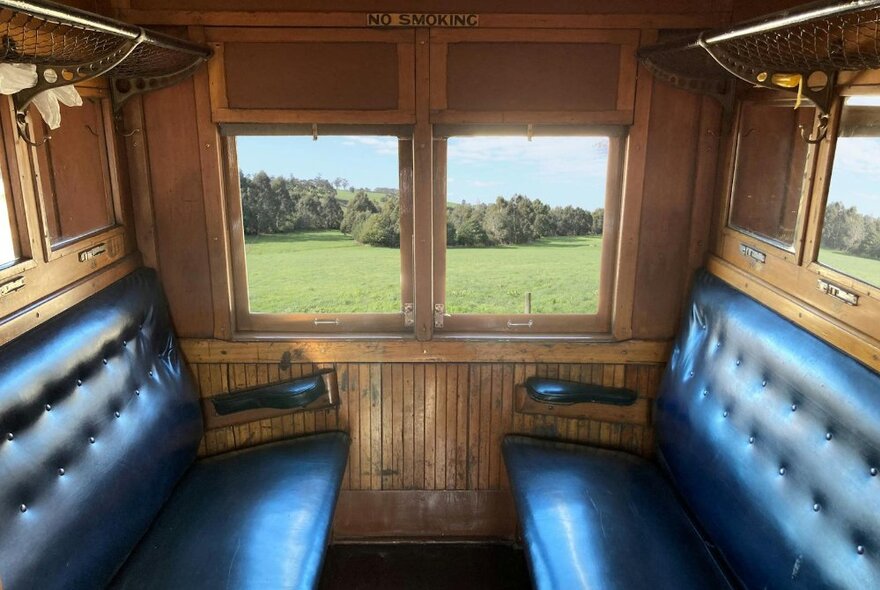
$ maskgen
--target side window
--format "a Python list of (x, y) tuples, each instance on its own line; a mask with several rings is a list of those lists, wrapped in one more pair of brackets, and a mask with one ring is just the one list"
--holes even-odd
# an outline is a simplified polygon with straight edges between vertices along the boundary
[(824, 216), (818, 258), (819, 263), (875, 287), (880, 287), (880, 166), (880, 96), (848, 96), (842, 110)]
[(800, 127), (810, 130), (816, 109), (805, 107), (794, 109), (789, 105), (769, 102), (744, 101), (741, 106), (736, 136), (736, 147), (728, 226), (790, 251), (794, 252), (802, 217), (802, 198), (806, 185), (809, 158), (811, 154), (810, 146), (800, 135)]
[(536, 333), (601, 332), (610, 330), (611, 271), (614, 264), (614, 234), (619, 196), (620, 137), (604, 135), (489, 135), (477, 133), (448, 136), (445, 143), (446, 238), (445, 267), (445, 306), (444, 331), (495, 331)]
[(245, 329), (284, 328), (317, 331), (353, 331), (372, 329), (404, 329), (403, 305), (411, 299), (409, 273), (402, 270), (411, 265), (411, 224), (401, 224), (401, 217), (411, 214), (411, 141), (391, 135), (361, 135), (354, 129), (342, 130), (343, 135), (322, 135), (315, 141), (311, 135), (235, 135), (228, 137), (231, 181), (240, 189), (232, 213), (241, 223), (232, 236), (236, 251), (235, 287), (239, 325)]

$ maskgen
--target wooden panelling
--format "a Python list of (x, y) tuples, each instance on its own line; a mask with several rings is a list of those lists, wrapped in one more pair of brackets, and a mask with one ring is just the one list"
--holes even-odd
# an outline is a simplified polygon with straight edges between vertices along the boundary
[(653, 449), (652, 430), (649, 423), (632, 424), (623, 419), (616, 422), (516, 412), (514, 387), (532, 374), (635, 389), (649, 404), (656, 394), (662, 369), (661, 364), (456, 363), (357, 363), (311, 364), (214, 362), (191, 364), (204, 397), (312, 374), (325, 365), (337, 369), (341, 405), (333, 409), (302, 412), (207, 431), (200, 452), (206, 455), (311, 432), (340, 429), (352, 435), (352, 445), (344, 489), (391, 490), (416, 489), (499, 490), (507, 486), (500, 449), (503, 436), (512, 432), (558, 439), (583, 442), (650, 455)]
[(639, 338), (667, 337), (675, 333), (679, 321), (681, 305), (687, 293), (693, 269), (704, 261), (708, 248), (703, 220), (691, 216), (695, 207), (707, 214), (713, 197), (704, 179), (707, 172), (697, 173), (708, 165), (713, 173), (717, 153), (717, 143), (703, 140), (718, 136), (719, 112), (696, 94), (678, 90), (667, 84), (657, 83), (653, 87), (650, 130), (648, 136), (637, 271), (633, 307), (633, 336)]
[(276, 109), (288, 108), (295, 109), (392, 110), (398, 107), (398, 68), (397, 45), (392, 43), (316, 43), (228, 43), (224, 46), (228, 103), (230, 108)]
[(149, 155), (149, 174), (157, 255), (162, 283), (171, 304), (172, 319), (178, 334), (182, 336), (210, 336), (214, 332), (209, 250), (203, 194), (203, 173), (200, 156), (193, 81), (187, 80), (173, 87), (146, 94), (143, 99), (145, 125), (143, 131)]

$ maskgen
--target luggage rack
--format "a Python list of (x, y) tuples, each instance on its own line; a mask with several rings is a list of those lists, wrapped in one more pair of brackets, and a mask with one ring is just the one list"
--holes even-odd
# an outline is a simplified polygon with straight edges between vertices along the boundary
[(727, 30), (709, 31), (641, 49), (639, 55), (641, 61), (655, 76), (678, 87), (714, 96), (727, 108), (731, 106), (735, 79), (740, 79), (752, 85), (791, 92), (810, 100), (820, 110), (820, 129), (826, 122), (833, 99), (837, 72), (880, 68), (880, 0), (833, 1), (816, 2), (735, 25)]
[(209, 47), (155, 32), (106, 17), (47, 1), (0, 0), (0, 62), (33, 64), (37, 67), (38, 80), (36, 86), (19, 91), (13, 97), (20, 134), (27, 140), (24, 129), (27, 107), (36, 95), (43, 91), (82, 82), (105, 74), (109, 77), (114, 111), (118, 116), (122, 105), (127, 99), (138, 94), (172, 85), (189, 76), (213, 54)]

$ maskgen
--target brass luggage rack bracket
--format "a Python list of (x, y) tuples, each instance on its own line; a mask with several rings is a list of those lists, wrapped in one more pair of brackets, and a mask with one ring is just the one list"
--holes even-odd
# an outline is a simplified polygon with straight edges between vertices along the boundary
[(30, 143), (26, 130), (26, 109), (35, 96), (44, 91), (74, 84), (104, 75), (109, 78), (114, 114), (119, 118), (123, 102), (135, 95), (175, 84), (190, 75), (213, 54), (208, 46), (165, 35), (99, 15), (47, 1), (0, 0), (0, 63), (35, 64), (37, 71), (37, 86), (19, 91), (13, 97), (19, 134)]
[(657, 77), (680, 88), (706, 94), (717, 98), (729, 113), (732, 108), (732, 96), (735, 80), (739, 79), (755, 86), (790, 92), (813, 103), (820, 112), (819, 136), (815, 138), (804, 138), (812, 142), (821, 141), (835, 94), (834, 89), (838, 72), (880, 68), (880, 0), (839, 0), (835, 2), (817, 2), (742, 23), (725, 30), (702, 32), (696, 35), (642, 48), (639, 52), (640, 62)]

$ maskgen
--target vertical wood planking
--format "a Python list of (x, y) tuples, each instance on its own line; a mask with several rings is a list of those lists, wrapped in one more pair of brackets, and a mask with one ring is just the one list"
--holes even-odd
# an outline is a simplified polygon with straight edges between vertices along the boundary
[(295, 378), (326, 368), (336, 368), (341, 404), (334, 409), (299, 412), (205, 432), (199, 451), (201, 455), (211, 455), (274, 440), (337, 429), (350, 433), (351, 449), (343, 486), (350, 490), (502, 490), (510, 488), (501, 452), (504, 436), (514, 433), (588, 443), (650, 456), (653, 452), (653, 432), (650, 426), (516, 412), (515, 386), (533, 375), (635, 389), (641, 397), (652, 399), (657, 395), (662, 369), (660, 365), (588, 364), (460, 363), (395, 363), (280, 364), (264, 363), (198, 363), (191, 368), (202, 397)]

